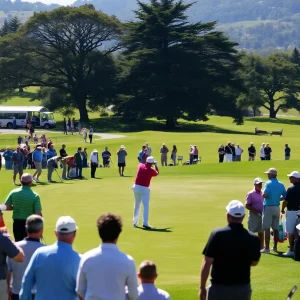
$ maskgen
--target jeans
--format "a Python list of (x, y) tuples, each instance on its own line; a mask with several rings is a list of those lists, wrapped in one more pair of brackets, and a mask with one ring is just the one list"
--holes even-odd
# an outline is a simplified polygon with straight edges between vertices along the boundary
[(76, 177), (82, 177), (82, 167), (76, 167)]

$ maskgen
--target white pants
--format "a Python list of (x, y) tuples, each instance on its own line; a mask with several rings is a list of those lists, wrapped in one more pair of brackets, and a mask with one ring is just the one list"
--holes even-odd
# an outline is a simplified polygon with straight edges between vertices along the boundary
[(6, 280), (0, 280), (0, 300), (7, 300), (8, 298), (7, 288), (7, 284)]
[(297, 219), (297, 213), (300, 211), (286, 211), (286, 229), (287, 233), (292, 234), (296, 231), (295, 230)]
[(225, 154), (225, 161), (228, 162), (232, 162), (232, 154)]
[(150, 189), (147, 187), (142, 186), (138, 185), (134, 185), (132, 188), (134, 195), (135, 199), (134, 210), (133, 224), (138, 224), (140, 212), (140, 207), (142, 201), (143, 207), (143, 225), (148, 225), (149, 208), (150, 194)]

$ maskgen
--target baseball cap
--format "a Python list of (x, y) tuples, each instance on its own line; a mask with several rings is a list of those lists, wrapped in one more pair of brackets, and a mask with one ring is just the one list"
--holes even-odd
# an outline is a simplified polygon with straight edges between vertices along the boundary
[(264, 183), (262, 182), (264, 181), (260, 178), (255, 178), (254, 180), (254, 184)]
[(95, 152), (98, 153), (98, 151), (99, 150), (95, 149), (91, 152)]
[(57, 220), (56, 225), (56, 231), (62, 233), (70, 233), (76, 231), (78, 228), (75, 221), (72, 217), (68, 216), (62, 216)]
[(124, 145), (122, 145), (121, 144), (120, 149), (126, 149)]
[(268, 174), (278, 175), (277, 174), (277, 170), (275, 168), (271, 168), (267, 171), (263, 173)]
[(243, 203), (238, 200), (233, 200), (226, 206), (226, 210), (229, 215), (236, 218), (240, 218), (244, 216), (245, 214), (245, 209)]
[(149, 163), (154, 163), (155, 161), (154, 157), (153, 156), (149, 156), (148, 158), (147, 156), (146, 162)]
[(43, 148), (41, 146), (37, 146), (36, 148), (37, 150), (41, 150)]
[(25, 183), (29, 183), (29, 182), (33, 181), (33, 179), (32, 175), (28, 173), (24, 173), (21, 177), (21, 182)]
[(288, 177), (292, 177), (300, 179), (300, 173), (298, 171), (294, 171), (287, 175)]

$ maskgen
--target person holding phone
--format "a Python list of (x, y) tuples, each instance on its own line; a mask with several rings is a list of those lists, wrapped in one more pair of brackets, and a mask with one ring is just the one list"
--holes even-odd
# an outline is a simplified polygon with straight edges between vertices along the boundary
[(142, 202), (144, 210), (143, 213), (143, 227), (146, 229), (152, 229), (148, 222), (149, 212), (150, 192), (150, 188), (149, 188), (152, 177), (155, 177), (159, 175), (159, 171), (157, 166), (157, 162), (155, 161), (154, 157), (150, 156), (146, 158), (146, 163), (140, 163), (137, 172), (135, 182), (132, 188), (134, 195), (135, 200), (134, 209), (133, 226), (138, 227), (139, 216), (140, 212), (140, 206)]

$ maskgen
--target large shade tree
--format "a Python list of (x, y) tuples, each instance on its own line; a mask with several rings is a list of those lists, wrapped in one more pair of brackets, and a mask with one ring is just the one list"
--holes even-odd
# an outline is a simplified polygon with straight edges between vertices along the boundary
[(166, 0), (151, 0), (149, 4), (138, 1), (138, 9), (135, 13), (136, 20), (126, 24), (126, 28), (124, 62), (127, 66), (121, 88), (122, 92), (115, 104), (115, 109), (119, 114), (131, 119), (153, 117), (166, 120), (166, 124), (170, 127), (175, 126), (177, 118), (183, 118), (189, 120), (207, 120), (206, 116), (211, 109), (228, 112), (236, 121), (241, 122), (241, 117), (236, 105), (236, 91), (241, 88), (240, 82), (235, 77), (235, 73), (239, 65), (239, 57), (235, 49), (236, 43), (232, 42), (221, 32), (215, 30), (216, 22), (206, 23), (188, 23), (186, 12), (193, 4), (186, 4), (182, 1)]
[(275, 53), (263, 58), (256, 55), (248, 55), (243, 57), (243, 67), (241, 76), (243, 79), (248, 90), (248, 92), (242, 96), (247, 99), (247, 103), (251, 106), (255, 104), (256, 108), (261, 106), (269, 110), (269, 118), (276, 118), (277, 114), (280, 110), (285, 111), (289, 109), (294, 108), (300, 111), (300, 102), (297, 97), (300, 90), (300, 74), (298, 65), (288, 54), (282, 53)]
[(93, 109), (108, 102), (113, 95), (113, 85), (117, 71), (112, 54), (120, 48), (119, 38), (122, 33), (119, 20), (94, 9), (90, 4), (78, 8), (72, 7), (62, 7), (49, 12), (35, 13), (17, 34), (4, 37), (0, 41), (0, 94), (9, 95), (12, 90), (20, 86), (24, 87), (33, 86), (41, 87), (40, 95), (51, 109), (68, 108), (75, 108), (79, 110), (81, 121), (88, 121), (87, 105)]

